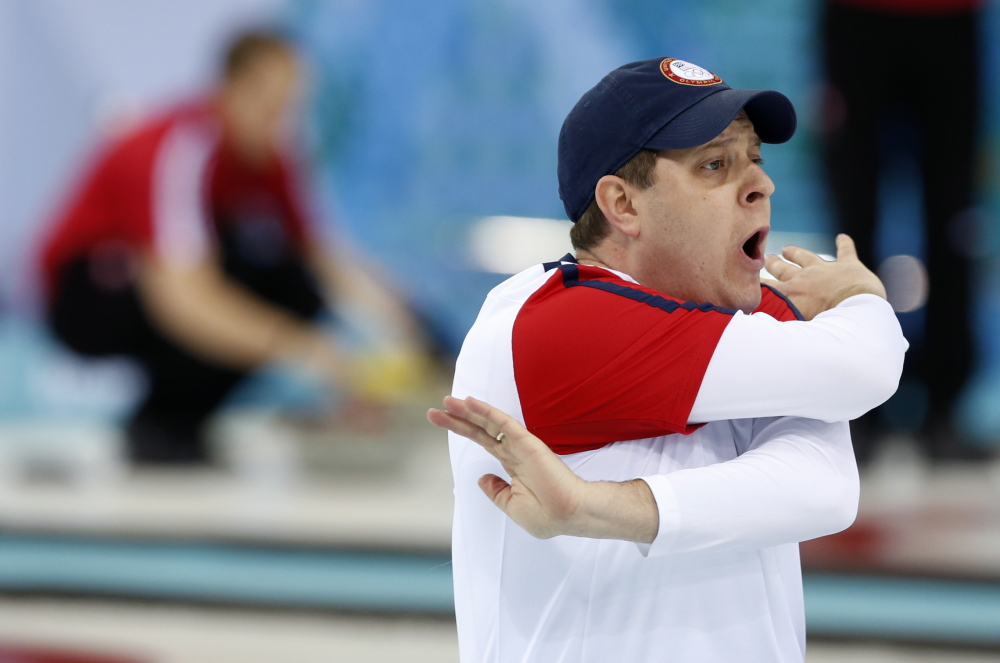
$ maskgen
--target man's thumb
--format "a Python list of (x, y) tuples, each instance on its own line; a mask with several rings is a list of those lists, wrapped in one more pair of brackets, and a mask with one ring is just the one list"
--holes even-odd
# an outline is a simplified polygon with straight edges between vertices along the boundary
[(849, 258), (857, 258), (857, 253), (854, 241), (851, 237), (846, 234), (842, 233), (837, 235), (836, 239), (837, 255), (837, 261)]

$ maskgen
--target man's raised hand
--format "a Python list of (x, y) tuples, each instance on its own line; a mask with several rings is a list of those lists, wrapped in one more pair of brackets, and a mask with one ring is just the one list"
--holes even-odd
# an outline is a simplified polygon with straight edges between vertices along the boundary
[(799, 247), (789, 246), (782, 249), (782, 255), (788, 262), (774, 255), (766, 255), (766, 268), (777, 280), (761, 280), (765, 284), (770, 285), (789, 298), (808, 321), (822, 312), (830, 309), (849, 297), (859, 294), (874, 294), (886, 299), (885, 289), (879, 278), (859, 260), (853, 240), (847, 234), (839, 234), (836, 239), (837, 261), (828, 262), (815, 254)]
[[(430, 409), (427, 416), (431, 423), (474, 441), (499, 460), (511, 479), (509, 483), (500, 477), (490, 474), (482, 476), (478, 482), (483, 491), (500, 509), (529, 533), (538, 538), (548, 538), (560, 534), (571, 533), (571, 522), (578, 516), (587, 484), (573, 473), (540, 439), (530, 433), (518, 422), (496, 408), (471, 397), (461, 400), (447, 395), (443, 402), (445, 411)], [(496, 439), (500, 432), (504, 435), (502, 442)]]
[[(657, 534), (659, 518), (655, 500), (647, 484), (641, 480), (618, 482), (599, 481), (587, 482), (575, 475), (557, 455), (518, 422), (498, 409), (471, 397), (462, 400), (446, 395), (444, 402), (445, 411), (430, 409), (427, 416), (431, 423), (474, 441), (499, 460), (511, 478), (510, 483), (492, 473), (481, 477), (478, 483), (486, 495), (509, 517), (530, 534), (538, 538), (566, 535), (651, 543)], [(503, 432), (502, 441), (495, 439)]]

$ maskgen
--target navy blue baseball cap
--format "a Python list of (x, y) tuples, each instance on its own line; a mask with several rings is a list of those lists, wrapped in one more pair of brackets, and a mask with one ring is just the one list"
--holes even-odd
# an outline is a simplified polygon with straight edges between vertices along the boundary
[(593, 199), (596, 185), (601, 177), (614, 173), (642, 149), (686, 149), (704, 144), (721, 134), (741, 110), (745, 110), (759, 137), (764, 143), (781, 143), (791, 139), (796, 127), (796, 114), (789, 99), (777, 91), (733, 89), (712, 72), (686, 61), (673, 58), (655, 58), (625, 65), (611, 72), (581, 98), (564, 121), (558, 141), (558, 176), (560, 197), (570, 220), (578, 221)]

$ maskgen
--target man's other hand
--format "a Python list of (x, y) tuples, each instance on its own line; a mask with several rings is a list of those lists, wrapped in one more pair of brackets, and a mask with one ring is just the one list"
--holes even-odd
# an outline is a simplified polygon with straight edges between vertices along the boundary
[[(446, 411), (430, 409), (427, 416), (430, 422), (474, 441), (499, 460), (511, 478), (509, 483), (500, 477), (490, 474), (480, 477), (479, 484), (485, 494), (503, 511), (529, 533), (538, 538), (546, 538), (565, 533), (566, 524), (578, 513), (586, 483), (572, 472), (543, 442), (506, 414), (481, 401), (468, 397), (464, 401), (447, 395), (443, 402)], [(505, 434), (501, 442), (496, 439), (500, 432)]]
[[(618, 539), (647, 543), (652, 542), (658, 532), (659, 516), (655, 501), (647, 484), (641, 480), (622, 482), (587, 482), (575, 475), (557, 455), (518, 422), (498, 409), (471, 397), (461, 400), (447, 395), (443, 402), (446, 411), (430, 409), (426, 417), (433, 424), (476, 442), (499, 461), (510, 477), (509, 482), (493, 474), (483, 475), (478, 484), (494, 504), (532, 536), (546, 538), (562, 534), (592, 538)], [(496, 440), (501, 432), (503, 440)]]
[(878, 277), (859, 260), (853, 240), (847, 234), (839, 234), (836, 239), (837, 261), (827, 261), (814, 253), (799, 247), (787, 246), (782, 251), (783, 260), (774, 254), (766, 256), (766, 268), (777, 280), (763, 279), (762, 283), (773, 287), (788, 297), (806, 319), (810, 320), (821, 312), (831, 309), (847, 298), (859, 294), (874, 294), (886, 299), (886, 291)]

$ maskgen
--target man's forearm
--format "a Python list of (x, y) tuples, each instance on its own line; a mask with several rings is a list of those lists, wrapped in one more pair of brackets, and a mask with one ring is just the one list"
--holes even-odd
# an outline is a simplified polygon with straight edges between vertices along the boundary
[(487, 497), (530, 534), (540, 538), (562, 535), (635, 541), (643, 553), (654, 555), (735, 547), (763, 547), (806, 540), (847, 528), (856, 515), (859, 493), (858, 475), (847, 422), (828, 424), (814, 420), (787, 417), (731, 422), (742, 429), (738, 437), (751, 441), (745, 452), (731, 460), (703, 467), (685, 469), (626, 482), (584, 481), (540, 440), (510, 416), (476, 399), (444, 398), (446, 412), (430, 410), (429, 421), (479, 445), (500, 462), (510, 479), (487, 473), (479, 482)]
[(298, 319), (231, 283), (211, 264), (184, 270), (174, 269), (151, 258), (142, 267), (139, 285), (143, 301), (154, 320), (165, 334), (193, 353), (216, 363), (247, 370), (272, 361), (287, 361), (307, 366), (326, 373), (337, 370), (338, 359), (330, 343), (319, 330), (309, 323)]
[[(829, 424), (813, 420), (787, 417), (752, 421), (753, 444), (751, 449), (734, 459), (713, 465), (647, 477), (658, 504), (659, 530), (649, 554), (653, 555), (747, 547), (757, 548), (802, 541), (837, 532), (849, 526), (856, 516), (859, 496), (859, 481), (847, 422)], [(751, 422), (738, 422), (749, 427)]]
[(312, 246), (307, 253), (309, 262), (328, 288), (336, 301), (364, 311), (379, 325), (380, 332), (389, 336), (394, 342), (409, 344), (416, 342), (420, 337), (419, 326), (402, 301), (386, 284), (379, 281), (373, 274), (371, 269), (361, 261), (341, 251), (338, 255), (333, 255), (321, 246)]
[(696, 551), (741, 546), (759, 547), (796, 542), (839, 531), (852, 523), (858, 502), (858, 479), (846, 424), (831, 424), (801, 419), (781, 418), (757, 423), (755, 447), (740, 457), (715, 465), (625, 482), (586, 482), (580, 509), (557, 527), (557, 533), (590, 538), (626, 540), (642, 544), (654, 543), (653, 554)]
[(647, 483), (641, 479), (622, 483), (602, 481), (588, 483), (584, 501), (579, 511), (566, 525), (565, 534), (589, 538), (614, 539), (644, 543), (652, 543), (657, 534), (659, 518), (656, 501)]

